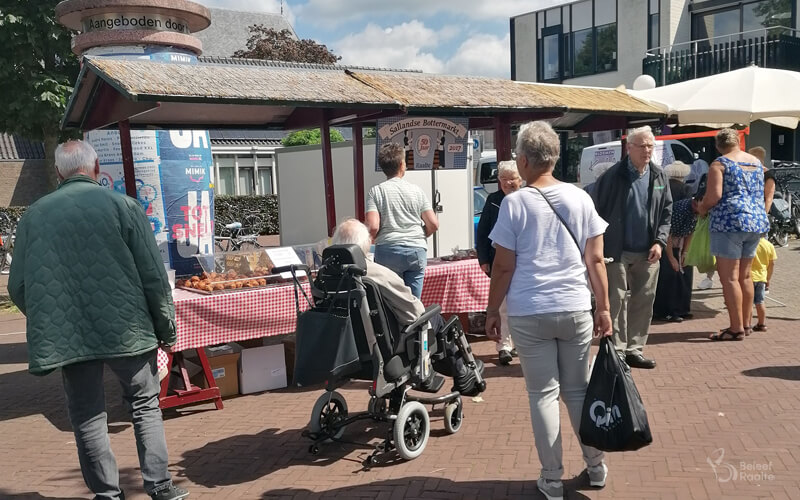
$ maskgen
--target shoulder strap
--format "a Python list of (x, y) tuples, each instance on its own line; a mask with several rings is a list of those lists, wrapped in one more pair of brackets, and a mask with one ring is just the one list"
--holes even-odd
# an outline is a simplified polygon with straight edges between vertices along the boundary
[(532, 186), (525, 186), (531, 188), (537, 191), (544, 199), (569, 233), (577, 247), (581, 256), (583, 256), (583, 252), (579, 243), (575, 235), (566, 222), (563, 217), (559, 214), (550, 200), (538, 187)]

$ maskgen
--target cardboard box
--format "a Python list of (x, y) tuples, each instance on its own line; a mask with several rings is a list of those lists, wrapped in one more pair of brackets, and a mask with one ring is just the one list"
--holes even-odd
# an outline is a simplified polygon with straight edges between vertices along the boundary
[[(209, 354), (207, 348), (207, 355), (213, 377), (220, 390), (221, 397), (236, 395), (239, 393), (238, 364), (241, 353), (235, 352), (230, 352), (226, 354), (217, 354), (213, 355)], [(190, 378), (192, 383), (202, 388), (209, 387), (201, 371)]]
[(287, 387), (287, 377), (283, 344), (279, 344), (242, 350), (239, 365), (239, 388), (241, 394), (246, 394)]

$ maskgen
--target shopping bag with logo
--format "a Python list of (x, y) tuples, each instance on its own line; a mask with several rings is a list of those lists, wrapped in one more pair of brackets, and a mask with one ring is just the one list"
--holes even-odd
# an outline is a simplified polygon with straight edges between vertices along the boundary
[(699, 217), (697, 222), (696, 227), (689, 245), (685, 261), (685, 266), (695, 266), (700, 273), (707, 273), (715, 270), (715, 257), (711, 254), (710, 247), (709, 217)]
[(643, 403), (631, 375), (630, 368), (624, 363), (616, 352), (610, 337), (605, 337), (601, 340), (599, 351), (595, 360), (584, 402), (579, 431), (580, 438), (583, 443), (603, 451), (633, 451), (648, 445), (653, 441)]

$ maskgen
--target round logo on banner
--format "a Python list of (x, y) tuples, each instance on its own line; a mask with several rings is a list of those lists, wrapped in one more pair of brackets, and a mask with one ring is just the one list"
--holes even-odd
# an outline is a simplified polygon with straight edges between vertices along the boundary
[(424, 134), (419, 136), (417, 143), (417, 150), (421, 156), (425, 157), (429, 154), (431, 147), (431, 140), (430, 135)]

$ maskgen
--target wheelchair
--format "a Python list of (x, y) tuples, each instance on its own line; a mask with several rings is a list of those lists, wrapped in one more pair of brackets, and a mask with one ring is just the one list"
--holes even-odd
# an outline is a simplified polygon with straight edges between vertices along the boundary
[[(421, 455), (426, 447), (430, 432), (430, 416), (426, 405), (444, 406), (444, 427), (447, 433), (454, 434), (460, 429), (463, 417), (462, 395), (474, 396), (486, 390), (481, 368), (475, 359), (457, 316), (450, 318), (438, 332), (433, 332), (429, 322), (440, 314), (441, 306), (432, 305), (412, 324), (401, 329), (391, 310), (383, 301), (378, 287), (366, 274), (367, 265), (362, 250), (355, 245), (333, 245), (323, 251), (322, 264), (311, 286), (312, 301), (306, 297), (311, 309), (302, 313), (298, 310), (296, 357), (294, 380), (300, 386), (324, 383), (326, 392), (319, 397), (313, 407), (308, 430), (303, 434), (312, 440), (309, 451), (316, 455), (324, 442), (340, 441), (347, 426), (355, 421), (369, 419), (390, 424), (386, 437), (364, 461), (364, 468), (374, 465), (377, 455), (395, 450), (402, 459), (411, 460)], [(370, 400), (366, 411), (350, 413), (343, 394), (335, 390), (351, 380), (371, 381), (369, 389)], [(464, 394), (455, 387), (446, 394), (436, 395), (446, 381), (440, 374), (455, 376), (458, 372), (461, 380), (469, 380), (469, 388), (460, 387)], [(272, 272), (291, 271), (294, 278), (296, 300), (299, 307), (298, 289), (304, 292), (295, 275), (297, 270), (307, 270), (306, 266), (288, 266)]]

